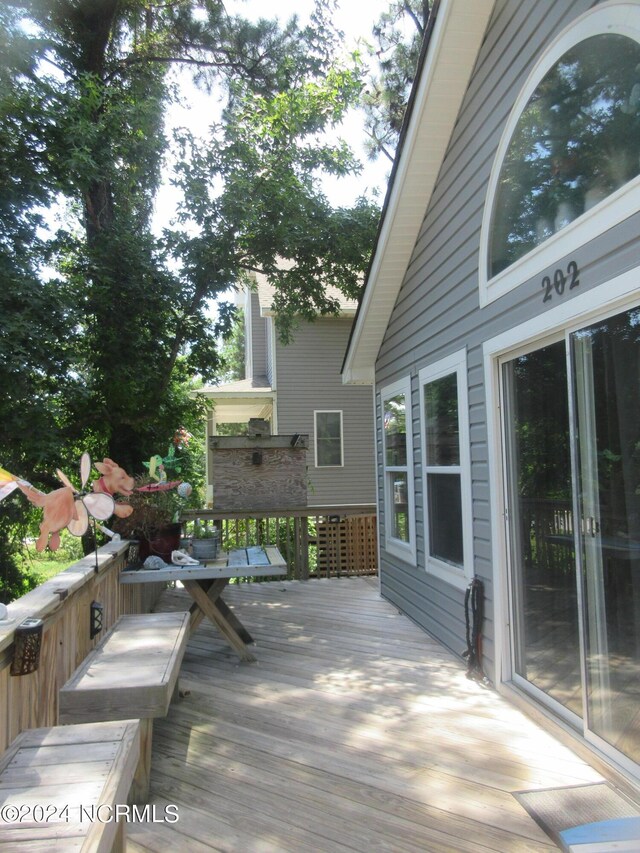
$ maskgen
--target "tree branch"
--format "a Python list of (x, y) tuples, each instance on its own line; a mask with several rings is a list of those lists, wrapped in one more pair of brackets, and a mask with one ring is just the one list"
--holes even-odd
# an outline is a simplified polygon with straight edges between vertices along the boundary
[(421, 37), (424, 36), (426, 22), (429, 12), (429, 6), (428, 2), (423, 3), (424, 20), (422, 23), (414, 12), (409, 1), (408, 0), (404, 0), (403, 6), (406, 13), (411, 19), (416, 27), (417, 30)]
[(204, 69), (225, 69), (234, 70), (250, 78), (255, 71), (263, 57), (257, 60), (251, 65), (229, 59), (208, 60), (186, 56), (140, 55), (126, 57), (119, 62), (117, 68), (105, 76), (105, 82), (110, 82), (126, 68), (147, 63), (163, 64), (168, 65), (174, 64), (179, 65), (194, 66)]

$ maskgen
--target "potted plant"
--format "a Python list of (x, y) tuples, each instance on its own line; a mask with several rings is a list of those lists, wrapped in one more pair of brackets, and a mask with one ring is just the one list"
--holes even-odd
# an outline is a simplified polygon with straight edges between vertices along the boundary
[(214, 526), (211, 530), (207, 527), (203, 530), (198, 527), (191, 540), (191, 552), (194, 559), (201, 560), (214, 560), (217, 556), (219, 547), (220, 537), (218, 528)]
[(139, 558), (142, 562), (150, 555), (160, 556), (167, 563), (171, 563), (171, 552), (180, 548), (181, 528), (179, 517), (184, 504), (184, 498), (177, 488), (167, 488), (147, 475), (143, 475), (135, 478), (135, 488), (125, 501), (134, 509), (126, 518), (115, 518), (111, 527), (124, 539), (133, 539), (139, 541)]

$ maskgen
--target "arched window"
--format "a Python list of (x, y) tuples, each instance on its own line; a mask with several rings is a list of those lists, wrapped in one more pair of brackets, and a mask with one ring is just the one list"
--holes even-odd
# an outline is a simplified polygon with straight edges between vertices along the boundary
[[(639, 208), (626, 202), (613, 212), (609, 205), (627, 195), (629, 188), (640, 185), (640, 6), (614, 3), (586, 14), (554, 43), (535, 68), (508, 121), (492, 175), (483, 226), (483, 254), (480, 273), (487, 285), (485, 302), (497, 297), (545, 266), (549, 255), (541, 250), (549, 243), (561, 256)], [(590, 229), (580, 229), (581, 224), (607, 208), (608, 218)], [(570, 236), (572, 245), (559, 247), (555, 235)]]

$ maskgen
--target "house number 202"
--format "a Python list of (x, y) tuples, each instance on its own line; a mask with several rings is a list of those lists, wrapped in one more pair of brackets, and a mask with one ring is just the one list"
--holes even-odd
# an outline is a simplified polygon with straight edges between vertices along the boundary
[(541, 285), (544, 291), (543, 302), (550, 301), (555, 293), (559, 296), (563, 295), (566, 289), (571, 289), (579, 286), (579, 272), (577, 263), (573, 261), (568, 262), (566, 274), (561, 268), (556, 269), (552, 278), (546, 275), (542, 280)]

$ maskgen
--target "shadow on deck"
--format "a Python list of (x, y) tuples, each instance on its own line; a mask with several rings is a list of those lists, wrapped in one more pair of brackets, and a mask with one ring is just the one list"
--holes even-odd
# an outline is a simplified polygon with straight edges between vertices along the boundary
[[(233, 853), (331, 853), (335, 851), (410, 853), (443, 851), (548, 851), (557, 849), (512, 796), (515, 791), (599, 781), (601, 776), (494, 692), (466, 678), (464, 665), (379, 596), (376, 583), (360, 578), (246, 584), (230, 587), (225, 595), (255, 639), (256, 664), (242, 664), (209, 623), (203, 621), (190, 640), (181, 671), (181, 689), (190, 693), (173, 705), (168, 718), (155, 721), (151, 794), (158, 823), (129, 824), (127, 851), (229, 851)], [(190, 599), (180, 589), (164, 592), (161, 609), (187, 609)], [(178, 806), (178, 822), (161, 822), (166, 804)]]

